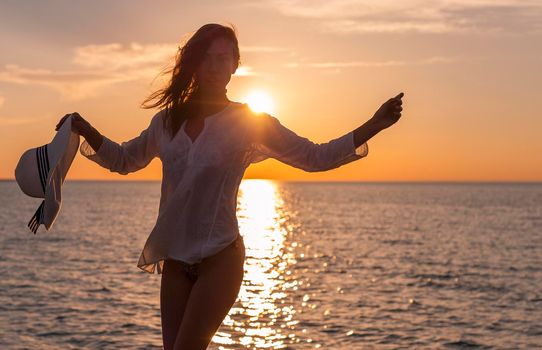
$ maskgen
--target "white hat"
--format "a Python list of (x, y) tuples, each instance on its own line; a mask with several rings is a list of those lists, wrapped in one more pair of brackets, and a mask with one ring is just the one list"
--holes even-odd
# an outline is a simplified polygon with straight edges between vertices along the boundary
[(72, 132), (71, 128), (72, 118), (70, 115), (63, 123), (51, 142), (42, 146), (30, 149), (23, 153), (15, 169), (15, 177), (19, 186), (24, 193), (29, 196), (44, 199), (27, 225), (35, 235), (40, 224), (43, 224), (48, 231), (53, 224), (60, 209), (61, 205), (61, 186), (78, 149), (80, 138), (78, 133)]

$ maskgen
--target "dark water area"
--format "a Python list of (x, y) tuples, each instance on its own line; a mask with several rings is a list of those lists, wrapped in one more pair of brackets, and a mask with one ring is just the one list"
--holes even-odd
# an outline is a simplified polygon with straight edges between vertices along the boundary
[[(215, 335), (208, 349), (542, 349), (542, 183), (315, 183), (244, 180), (241, 185), (238, 200), (239, 227), (246, 246), (245, 277), (238, 299)], [(50, 232), (41, 225), (36, 236), (25, 226), (41, 200), (25, 196), (14, 181), (0, 181), (0, 349), (162, 349), (159, 296), (160, 276), (142, 272), (136, 265), (141, 249), (156, 220), (160, 191), (160, 182), (102, 182), (68, 181), (63, 186), (62, 210)]]

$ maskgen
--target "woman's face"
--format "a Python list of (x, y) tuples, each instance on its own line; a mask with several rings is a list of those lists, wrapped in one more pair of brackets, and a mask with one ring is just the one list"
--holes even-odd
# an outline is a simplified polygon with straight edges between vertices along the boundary
[(224, 38), (217, 38), (210, 45), (202, 61), (196, 71), (195, 78), (199, 88), (205, 92), (214, 92), (223, 91), (231, 79), (231, 75), (235, 72), (234, 45), (232, 42)]

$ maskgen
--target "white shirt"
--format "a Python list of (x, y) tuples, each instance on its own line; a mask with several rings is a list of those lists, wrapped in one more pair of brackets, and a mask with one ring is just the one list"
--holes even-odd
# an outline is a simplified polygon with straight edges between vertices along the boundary
[(163, 174), (158, 217), (141, 253), (137, 266), (147, 272), (161, 274), (163, 267), (164, 259), (175, 259), (191, 264), (200, 262), (205, 258), (218, 252), (236, 239), (239, 232), (236, 214), (238, 189), (246, 168), (251, 164), (271, 157), (297, 168), (310, 172), (324, 171), (335, 168), (366, 156), (368, 152), (367, 142), (356, 148), (354, 142), (353, 131), (323, 144), (318, 144), (298, 135), (281, 124), (278, 119), (268, 114), (252, 112), (246, 104), (231, 102), (225, 109), (204, 119), (204, 128), (193, 142), (184, 130), (185, 121), (171, 141), (169, 132), (162, 127), (165, 110), (159, 111), (152, 119), (149, 126), (139, 136), (119, 144), (104, 136), (103, 141), (96, 153), (86, 140), (80, 145), (80, 154), (113, 172), (124, 174), (134, 172), (147, 166), (155, 156), (162, 160)]

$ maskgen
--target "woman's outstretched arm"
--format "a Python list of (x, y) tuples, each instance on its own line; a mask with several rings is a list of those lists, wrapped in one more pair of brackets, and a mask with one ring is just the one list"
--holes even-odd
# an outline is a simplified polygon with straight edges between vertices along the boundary
[[(251, 133), (253, 137), (249, 157), (250, 163), (255, 163), (271, 157), (291, 166), (302, 169), (308, 172), (316, 172), (330, 170), (367, 156), (368, 152), (368, 140), (389, 125), (390, 110), (394, 110), (395, 102), (391, 102), (394, 98), (383, 104), (371, 119), (358, 128), (326, 143), (319, 144), (297, 134), (280, 123), (277, 118), (265, 113), (255, 116)], [(398, 119), (394, 114), (392, 118)]]
[(319, 172), (333, 169), (366, 156), (368, 152), (368, 145), (364, 143), (355, 147), (353, 131), (347, 133), (326, 143), (316, 143), (305, 137), (299, 135), (282, 124), (277, 118), (265, 113), (254, 115), (254, 119), (251, 123), (255, 125), (250, 132), (252, 138), (249, 150), (248, 159), (250, 163), (256, 163), (271, 157), (291, 166), (310, 172)]
[(97, 129), (96, 129), (89, 123), (85, 121), (87, 125), (82, 129), (81, 130), (81, 134), (92, 148), (95, 152), (97, 152), (102, 144), (103, 142), (104, 136), (99, 133)]
[(119, 144), (113, 141), (101, 134), (89, 123), (77, 113), (73, 113), (65, 116), (58, 124), (56, 129), (58, 129), (67, 116), (72, 116), (72, 130), (78, 133), (86, 139), (80, 146), (80, 153), (87, 158), (108, 169), (112, 172), (116, 172), (124, 175), (141, 169), (148, 165), (152, 159), (158, 155), (159, 136), (161, 121), (161, 116), (158, 112), (152, 119), (149, 126), (138, 136), (128, 141)]

